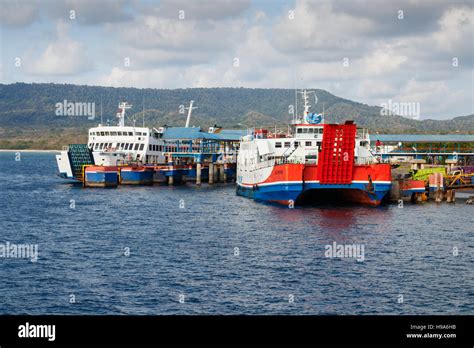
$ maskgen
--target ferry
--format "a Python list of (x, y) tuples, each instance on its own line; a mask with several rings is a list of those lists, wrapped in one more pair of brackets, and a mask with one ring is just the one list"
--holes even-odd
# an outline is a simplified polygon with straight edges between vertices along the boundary
[(369, 131), (356, 126), (352, 121), (347, 121), (343, 124), (324, 124), (324, 114), (310, 113), (309, 95), (314, 92), (305, 90), (301, 92), (304, 103), (304, 112), (301, 116), (296, 112), (286, 134), (276, 132), (272, 133), (265, 129), (256, 129), (241, 139), (237, 162), (237, 194), (260, 201), (290, 205), (310, 203), (321, 199), (325, 200), (347, 201), (353, 203), (376, 206), (388, 199), (391, 187), (391, 164), (380, 163), (380, 159), (371, 151)]
[(221, 181), (235, 178), (235, 154), (241, 134), (237, 131), (225, 130), (216, 126), (210, 127), (207, 132), (198, 127), (190, 127), (190, 120), (194, 101), (190, 101), (185, 127), (161, 127), (157, 128), (137, 127), (134, 118), (132, 125), (125, 125), (126, 113), (133, 106), (125, 102), (120, 102), (116, 116), (119, 122), (115, 125), (101, 124), (89, 129), (87, 144), (71, 144), (65, 147), (56, 157), (60, 177), (67, 179), (73, 179), (83, 182), (84, 186), (105, 187), (115, 187), (119, 184), (136, 184), (145, 185), (154, 182), (181, 182), (185, 179), (195, 178), (198, 185), (202, 178), (208, 178), (211, 183), (215, 182), (214, 177), (209, 178), (209, 173), (215, 176), (214, 166), (221, 171)]
[[(89, 162), (99, 166), (116, 166), (129, 163), (140, 164), (166, 164), (165, 151), (165, 141), (161, 138), (165, 128), (153, 128), (130, 126), (125, 126), (126, 111), (133, 107), (126, 102), (120, 102), (118, 108), (116, 115), (118, 119), (117, 125), (101, 124), (95, 127), (89, 129), (87, 148), (92, 155), (92, 157)], [(73, 165), (71, 163), (71, 146), (66, 146), (56, 158), (59, 169), (59, 175), (64, 178), (75, 178)], [(84, 164), (87, 160), (83, 161)]]

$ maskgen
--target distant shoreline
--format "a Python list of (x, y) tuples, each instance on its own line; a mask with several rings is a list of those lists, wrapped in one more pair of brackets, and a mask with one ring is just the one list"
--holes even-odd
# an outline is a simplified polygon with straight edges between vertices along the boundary
[(0, 149), (0, 152), (43, 152), (47, 153), (52, 152), (61, 152), (61, 150), (45, 150), (27, 149)]

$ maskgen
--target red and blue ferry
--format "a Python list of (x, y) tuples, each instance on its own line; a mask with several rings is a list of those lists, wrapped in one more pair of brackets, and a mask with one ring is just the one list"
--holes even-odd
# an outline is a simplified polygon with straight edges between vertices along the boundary
[(304, 114), (294, 118), (287, 134), (271, 133), (264, 129), (256, 129), (250, 134), (242, 138), (237, 163), (237, 194), (262, 201), (281, 203), (286, 205), (303, 203), (323, 197), (333, 200), (376, 206), (388, 198), (391, 187), (391, 168), (389, 164), (380, 163), (371, 151), (369, 133), (363, 129), (358, 129), (354, 123), (349, 121), (344, 124), (324, 124), (324, 115), (310, 113), (309, 96), (311, 92), (303, 91), (304, 107)]

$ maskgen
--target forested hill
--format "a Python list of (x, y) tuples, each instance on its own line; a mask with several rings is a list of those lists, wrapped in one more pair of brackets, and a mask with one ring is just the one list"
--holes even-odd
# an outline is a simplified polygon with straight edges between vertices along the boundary
[[(288, 107), (295, 104), (295, 91), (291, 89), (212, 88), (197, 88), (168, 90), (164, 89), (148, 89), (101, 87), (58, 84), (34, 84), (17, 83), (8, 85), (0, 84), (0, 128), (6, 129), (21, 127), (50, 128), (83, 128), (97, 124), (100, 119), (100, 109), (102, 104), (103, 119), (115, 123), (115, 115), (119, 101), (127, 101), (135, 106), (129, 113), (130, 118), (134, 115), (138, 123), (142, 122), (142, 110), (145, 109), (145, 122), (147, 126), (176, 125), (184, 125), (186, 116), (179, 112), (180, 105), (187, 106), (190, 100), (194, 100), (197, 107), (193, 112), (191, 124), (205, 127), (214, 124), (231, 128), (239, 128), (239, 123), (249, 126), (268, 126), (287, 123), (291, 118)], [(341, 98), (319, 89), (314, 89), (319, 101), (311, 110), (320, 113), (325, 109), (326, 122), (342, 122), (349, 119), (355, 120), (357, 124), (375, 131), (395, 133), (400, 132), (474, 132), (474, 115), (459, 117), (445, 121), (426, 120), (419, 121), (398, 116), (380, 116), (380, 107), (366, 105)], [(87, 117), (67, 116), (56, 116), (55, 105), (64, 101), (73, 102), (81, 102), (95, 103), (97, 117), (91, 121)], [(298, 99), (299, 110), (301, 113), (301, 98)], [(313, 105), (315, 98), (310, 98)]]

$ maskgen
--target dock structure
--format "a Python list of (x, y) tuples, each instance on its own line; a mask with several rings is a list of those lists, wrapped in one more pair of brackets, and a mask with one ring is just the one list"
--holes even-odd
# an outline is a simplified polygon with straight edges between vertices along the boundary
[(197, 185), (201, 185), (203, 181), (207, 181), (210, 185), (216, 182), (226, 182), (230, 179), (235, 179), (235, 169), (237, 152), (240, 138), (244, 132), (237, 130), (223, 130), (217, 129), (212, 132), (203, 132), (200, 127), (170, 127), (164, 131), (162, 138), (165, 142), (164, 151), (168, 164), (168, 169), (162, 172), (168, 179), (169, 184), (180, 183), (184, 181), (194, 181)]
[(465, 165), (474, 164), (474, 134), (447, 134), (443, 135), (437, 134), (372, 134), (371, 139), (372, 143), (377, 145), (374, 148), (374, 153), (380, 156), (382, 160), (393, 163), (417, 161), (425, 160), (425, 163), (418, 162), (419, 167), (427, 163), (435, 164), (456, 163)]

